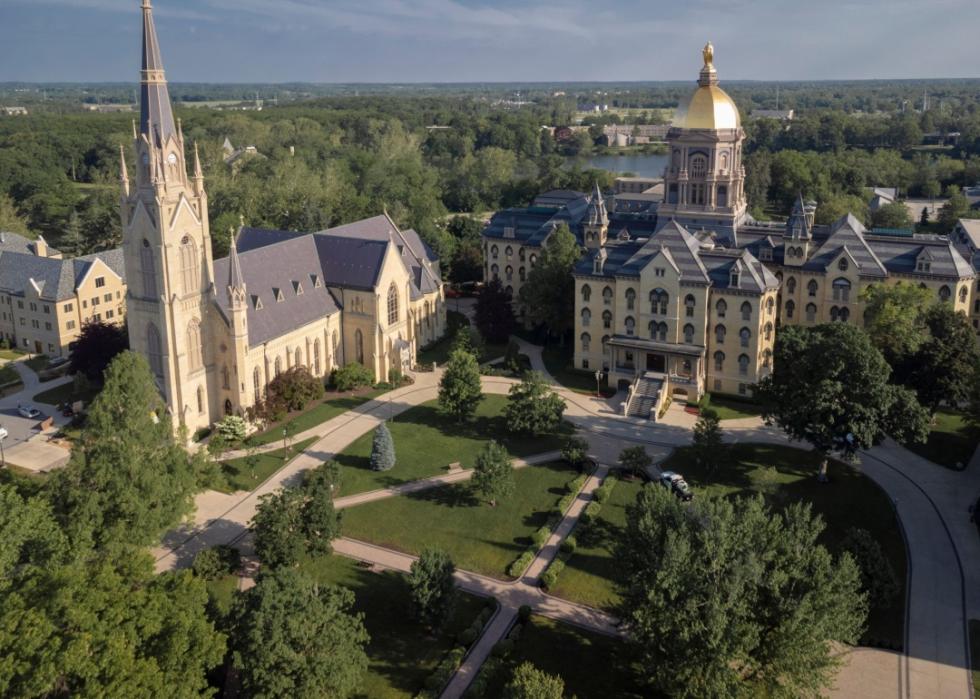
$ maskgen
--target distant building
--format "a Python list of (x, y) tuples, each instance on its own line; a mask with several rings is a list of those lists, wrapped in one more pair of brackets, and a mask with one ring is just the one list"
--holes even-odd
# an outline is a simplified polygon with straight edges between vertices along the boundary
[(751, 112), (750, 116), (752, 119), (767, 118), (783, 121), (790, 121), (794, 119), (795, 115), (795, 110), (791, 109), (784, 110), (776, 109), (756, 109)]
[(255, 157), (265, 159), (265, 156), (258, 152), (257, 148), (253, 145), (246, 146), (243, 148), (235, 148), (227, 137), (222, 145), (224, 156), (224, 160), (225, 164), (234, 169), (242, 166), (246, 160)]
[(8, 116), (25, 116), (29, 113), (27, 107), (17, 106), (12, 106), (8, 107), (0, 106), (0, 112)]
[(129, 104), (85, 104), (84, 107), (87, 111), (101, 113), (124, 113), (133, 111), (133, 105)]
[(615, 178), (614, 185), (614, 194), (643, 193), (659, 185), (662, 191), (663, 178), (639, 177), (631, 177), (623, 176)]
[(874, 187), (870, 189), (871, 197), (869, 204), (869, 209), (873, 212), (877, 211), (886, 205), (891, 204), (898, 200), (898, 192), (897, 188), (878, 187)]

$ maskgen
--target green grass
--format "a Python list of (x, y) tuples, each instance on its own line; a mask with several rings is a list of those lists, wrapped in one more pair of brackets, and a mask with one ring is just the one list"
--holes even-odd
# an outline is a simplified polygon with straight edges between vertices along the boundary
[(231, 609), (231, 606), (238, 589), (239, 577), (233, 574), (227, 574), (216, 579), (207, 581), (206, 586), (211, 604), (221, 617), (227, 617)]
[(507, 433), (504, 411), (508, 400), (505, 395), (489, 394), (484, 396), (472, 421), (461, 423), (438, 412), (437, 401), (431, 401), (407, 410), (388, 424), (395, 444), (397, 464), (388, 472), (377, 472), (370, 469), (370, 457), (374, 431), (362, 435), (335, 458), (342, 468), (340, 494), (347, 495), (389, 487), (415, 480), (445, 473), (449, 464), (459, 462), (463, 468), (472, 468), (478, 453), (490, 439), (495, 439), (505, 447), (513, 457), (521, 457), (560, 449), (571, 426), (566, 424), (563, 433), (536, 438)]
[(510, 563), (531, 544), (531, 534), (546, 522), (559, 497), (565, 493), (565, 484), (578, 473), (563, 462), (532, 466), (515, 471), (516, 490), (512, 496), (492, 507), (481, 501), (468, 482), (443, 486), (399, 497), (358, 506), (344, 511), (344, 535), (412, 554), (418, 554), (427, 546), (441, 548), (449, 553), (459, 568), (505, 579), (505, 572)]
[[(776, 445), (742, 444), (726, 448), (729, 463), (710, 474), (693, 460), (690, 449), (680, 448), (660, 466), (664, 470), (681, 472), (693, 488), (695, 497), (749, 495), (762, 492), (770, 505), (779, 508), (798, 501), (809, 502), (827, 525), (820, 541), (835, 553), (839, 553), (839, 544), (850, 527), (866, 528), (881, 545), (899, 580), (900, 589), (889, 607), (871, 612), (865, 639), (900, 646), (903, 642), (906, 565), (906, 550), (892, 505), (886, 494), (872, 481), (850, 466), (832, 460), (829, 467), (830, 483), (822, 484), (815, 479), (820, 459), (814, 453)], [(609, 609), (619, 602), (614, 585), (615, 569), (611, 549), (625, 522), (625, 506), (632, 502), (639, 487), (636, 483), (620, 482), (594, 522), (575, 534), (580, 546), (566, 564), (553, 594)], [(770, 466), (776, 468), (773, 475), (767, 471)]]
[[(542, 358), (547, 370), (556, 381), (573, 392), (595, 396), (597, 386), (594, 371), (577, 369), (573, 364), (573, 348), (569, 345), (564, 346), (551, 345), (543, 347)], [(603, 396), (609, 397), (615, 394), (616, 390), (607, 384), (608, 376), (604, 375), (601, 381), (601, 391)]]
[[(255, 462), (254, 467), (248, 465), (248, 457), (242, 457), (226, 461), (221, 464), (221, 470), (227, 483), (228, 488), (216, 488), (224, 492), (250, 491), (259, 485), (281, 468), (290, 460), (316, 441), (315, 437), (292, 444), (288, 450), (280, 449), (255, 455)], [(290, 456), (288, 460), (283, 460), (286, 455)]]
[(974, 694), (974, 699), (980, 699), (980, 620), (972, 619), (969, 622), (969, 633), (971, 657), (972, 679)]
[(735, 399), (715, 394), (706, 394), (706, 399), (703, 407), (709, 407), (717, 413), (720, 420), (737, 419), (755, 417), (760, 416), (762, 411), (761, 406), (754, 402)]
[(8, 360), (16, 360), (24, 356), (25, 353), (19, 350), (13, 349), (0, 349), (0, 358)]
[(20, 381), (20, 377), (16, 370), (10, 364), (6, 365), (0, 366), (0, 385), (12, 384)]
[(909, 450), (937, 464), (956, 470), (961, 470), (969, 464), (980, 436), (974, 428), (968, 424), (962, 414), (948, 410), (941, 410), (934, 416), (926, 443), (920, 444), (911, 444), (905, 445)]
[(72, 402), (81, 401), (87, 406), (98, 395), (101, 390), (101, 386), (89, 384), (87, 388), (81, 392), (76, 391), (73, 382), (69, 382), (37, 394), (33, 398), (34, 401), (51, 405), (58, 405), (64, 402), (68, 401)]
[(426, 678), (453, 645), (454, 637), (471, 625), (488, 601), (459, 590), (453, 615), (442, 632), (434, 637), (409, 615), (409, 589), (404, 576), (391, 571), (376, 573), (351, 560), (336, 555), (305, 560), (300, 567), (321, 582), (347, 587), (355, 593), (354, 611), (364, 613), (364, 622), (371, 639), (366, 649), (370, 665), (355, 696), (374, 699), (411, 698), (421, 689)]
[(41, 354), (42, 355), (35, 355), (25, 361), (24, 363), (35, 372), (39, 372), (48, 366), (49, 362), (49, 358), (45, 355)]
[(482, 694), (486, 699), (500, 697), (516, 666), (524, 662), (530, 662), (545, 672), (562, 677), (564, 681), (564, 696), (582, 699), (628, 699), (651, 696), (649, 691), (640, 684), (635, 670), (630, 661), (629, 649), (624, 641), (578, 628), (533, 614), (522, 630), (509, 659), (496, 665), (496, 671), (487, 678), (486, 690)]
[(371, 390), (363, 393), (339, 395), (335, 393), (329, 394), (327, 398), (311, 408), (290, 415), (283, 422), (279, 423), (263, 432), (250, 436), (247, 441), (250, 445), (259, 446), (282, 440), (282, 431), (285, 427), (294, 435), (315, 427), (335, 417), (360, 406), (385, 392), (381, 390)]

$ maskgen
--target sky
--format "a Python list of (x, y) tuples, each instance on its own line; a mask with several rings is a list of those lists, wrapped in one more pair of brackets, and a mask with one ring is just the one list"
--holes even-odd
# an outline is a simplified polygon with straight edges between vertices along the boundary
[[(453, 82), (695, 80), (701, 64), (701, 46), (712, 40), (720, 79), (787, 80), (980, 77), (975, 37), (980, 26), (980, 0), (597, 0), (152, 0), (168, 79), (178, 82)], [(138, 79), (140, 0), (0, 0), (0, 81), (55, 82), (129, 82)]]

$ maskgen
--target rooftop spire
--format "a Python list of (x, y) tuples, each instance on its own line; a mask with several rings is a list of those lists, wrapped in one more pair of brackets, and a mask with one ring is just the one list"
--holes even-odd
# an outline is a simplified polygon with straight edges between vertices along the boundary
[(120, 143), (120, 182), (123, 194), (123, 196), (129, 196), (130, 185), (124, 147)]
[(597, 181), (594, 184), (594, 189), (589, 201), (586, 213), (586, 218), (588, 224), (595, 225), (608, 225), (608, 216), (605, 205), (605, 202)]
[(233, 299), (237, 291), (240, 295), (244, 299), (245, 283), (237, 251), (236, 233), (233, 228), (231, 232), (229, 262), (229, 267), (228, 290)]
[(177, 133), (169, 97), (161, 55), (152, 13), (152, 7), (149, 0), (142, 0), (143, 30), (142, 40), (141, 85), (141, 102), (140, 131), (153, 145), (161, 145)]

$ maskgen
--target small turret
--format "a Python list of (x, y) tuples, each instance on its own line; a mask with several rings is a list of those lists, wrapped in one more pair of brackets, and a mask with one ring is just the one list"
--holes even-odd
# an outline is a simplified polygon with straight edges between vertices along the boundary
[(121, 196), (125, 199), (129, 197), (130, 193), (130, 183), (126, 161), (124, 145), (120, 144), (120, 174)]
[(194, 191), (198, 196), (204, 196), (204, 178), (199, 156), (197, 141), (194, 146), (194, 173), (193, 177)]
[(604, 199), (596, 181), (583, 221), (584, 242), (587, 249), (595, 249), (605, 245), (609, 221)]

